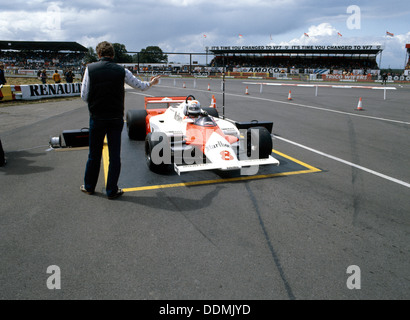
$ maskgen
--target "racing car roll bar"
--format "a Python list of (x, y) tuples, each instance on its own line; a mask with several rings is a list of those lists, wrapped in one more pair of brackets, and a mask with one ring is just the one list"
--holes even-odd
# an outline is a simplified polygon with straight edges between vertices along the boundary
[(193, 98), (190, 100), (196, 100), (194, 96), (192, 95), (188, 95), (185, 101), (185, 103), (188, 103), (188, 99), (191, 98)]

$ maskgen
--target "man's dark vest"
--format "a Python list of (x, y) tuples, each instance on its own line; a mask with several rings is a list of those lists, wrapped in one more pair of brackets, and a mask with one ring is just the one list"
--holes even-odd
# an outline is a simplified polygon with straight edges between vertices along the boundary
[(124, 114), (124, 84), (125, 72), (124, 68), (116, 64), (110, 58), (102, 58), (99, 62), (93, 63), (88, 66), (89, 82), (88, 106), (91, 117), (96, 118), (104, 119), (123, 118)]

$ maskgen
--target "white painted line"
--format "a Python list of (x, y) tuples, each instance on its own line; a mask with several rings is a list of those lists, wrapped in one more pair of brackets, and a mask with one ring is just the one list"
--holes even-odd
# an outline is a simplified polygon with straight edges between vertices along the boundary
[[(226, 93), (224, 94), (228, 96), (233, 96), (250, 99), (256, 99), (258, 100), (272, 102), (284, 104), (301, 107), (313, 109), (330, 112), (347, 115), (352, 116), (359, 117), (376, 120), (396, 123), (410, 125), (410, 122), (389, 119), (364, 115), (362, 114), (346, 112), (329, 109), (318, 107), (300, 104), (295, 103), (286, 101), (275, 100), (252, 96), (227, 93)], [(189, 89), (192, 91), (205, 92), (209, 92), (209, 91), (198, 89)], [(130, 92), (128, 93), (150, 96), (150, 95), (143, 94), (136, 92)], [(217, 94), (222, 94), (222, 92), (211, 91), (212, 93)], [(175, 89), (174, 87), (168, 86), (164, 86), (160, 86), (166, 88), (171, 88)], [(352, 108), (353, 109), (357, 108), (354, 105)]]
[(382, 87), (366, 86), (354, 85), (356, 86), (348, 85), (331, 85), (311, 84), (300, 84), (280, 83), (271, 83), (251, 82), (243, 82), (243, 84), (254, 85), (258, 85), (279, 86), (286, 86), (307, 87), (326, 87), (331, 88), (352, 89), (354, 88), (359, 89), (363, 89), (388, 90), (397, 90), (397, 88), (395, 87)]
[[(404, 186), (410, 188), (410, 183), (405, 182), (401, 180), (388, 176), (370, 169), (364, 167), (353, 163), (320, 151), (303, 145), (292, 141), (281, 137), (279, 136), (273, 135), (274, 138), (294, 145), (310, 151), (331, 159), (337, 161), (364, 171), (382, 178), (396, 183)], [(227, 118), (225, 120), (235, 123), (236, 122), (232, 120)]]
[[(363, 114), (352, 113), (341, 111), (329, 109), (318, 107), (300, 104), (295, 103), (286, 101), (282, 101), (258, 97), (233, 94), (225, 94), (227, 95), (241, 97), (251, 99), (256, 99), (264, 101), (279, 103), (291, 105), (301, 107), (313, 109), (330, 112), (347, 115), (366, 118), (371, 119), (389, 122), (404, 124), (410, 125), (410, 122), (389, 119), (377, 117), (363, 115)], [(351, 108), (354, 109), (354, 107)]]
[(397, 90), (397, 88), (393, 87), (373, 87), (370, 89), (377, 90)]
[(391, 177), (375, 171), (359, 165), (353, 163), (334, 156), (328, 154), (320, 151), (300, 144), (289, 140), (278, 136), (274, 136), (275, 138), (276, 139), (281, 140), (294, 145), (318, 154), (331, 159), (361, 170), (377, 176), (395, 183), (399, 184), (408, 188), (410, 188), (410, 183), (405, 182), (401, 180)]
[(155, 97), (153, 95), (145, 94), (138, 92), (134, 92), (130, 91), (132, 92), (127, 92), (129, 93), (137, 95), (140, 95), (150, 97)]

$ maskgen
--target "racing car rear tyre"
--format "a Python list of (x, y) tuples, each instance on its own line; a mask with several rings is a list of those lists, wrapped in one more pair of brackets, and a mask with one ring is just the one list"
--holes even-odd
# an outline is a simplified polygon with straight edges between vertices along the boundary
[[(171, 164), (162, 163), (158, 164), (153, 161), (152, 155), (152, 151), (156, 145), (161, 144), (159, 143), (164, 143), (163, 141), (164, 137), (159, 135), (159, 139), (153, 139), (152, 134), (153, 133), (149, 133), (146, 135), (145, 142), (145, 157), (146, 163), (149, 169), (154, 172), (159, 173), (164, 173), (170, 171), (171, 167)], [(167, 151), (171, 152), (171, 150), (166, 140), (164, 149), (165, 148), (169, 148), (170, 149), (165, 150), (161, 149), (159, 156), (165, 158), (164, 156), (164, 152), (169, 152)], [(172, 163), (172, 160), (170, 156), (170, 160)]]
[[(271, 155), (273, 146), (272, 143), (272, 138), (270, 132), (264, 127), (252, 127), (247, 130), (247, 156), (251, 158), (252, 152), (260, 159), (267, 158)], [(257, 144), (256, 141), (260, 141)], [(259, 139), (257, 140), (257, 136)]]
[(144, 140), (144, 139), (146, 135), (146, 123), (147, 111), (145, 110), (129, 110), (126, 115), (127, 129), (128, 135), (130, 139), (135, 140)]
[(219, 118), (219, 114), (217, 110), (217, 109), (210, 107), (203, 107), (202, 109), (208, 113), (208, 115), (212, 116), (213, 117)]

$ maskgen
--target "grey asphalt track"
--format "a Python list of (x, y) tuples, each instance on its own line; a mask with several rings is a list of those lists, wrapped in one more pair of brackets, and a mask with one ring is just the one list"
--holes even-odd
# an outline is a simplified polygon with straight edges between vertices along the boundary
[[(77, 99), (0, 108), (0, 135), (8, 160), (8, 165), (0, 170), (0, 299), (124, 299), (147, 300), (167, 299), (210, 300), (301, 300), (410, 299), (410, 124), (409, 87), (395, 85), (398, 90), (389, 90), (385, 101), (382, 90), (319, 88), (317, 97), (314, 88), (278, 86), (264, 86), (244, 84), (244, 80), (226, 80), (225, 117), (235, 120), (270, 120), (274, 122), (275, 150), (320, 170), (316, 172), (253, 180), (160, 188), (127, 192), (119, 199), (110, 202), (102, 193), (104, 176), (102, 169), (96, 195), (89, 196), (80, 192), (88, 149), (68, 150), (48, 150), (48, 140), (66, 130), (88, 127), (88, 113), (85, 103)], [(192, 94), (206, 107), (214, 94), (220, 112), (223, 100), (220, 80), (198, 79), (195, 88), (192, 80), (164, 79), (159, 85), (144, 92), (126, 89), (126, 110), (143, 108), (144, 95), (163, 96)], [(165, 177), (146, 174), (147, 166), (141, 161), (126, 160), (123, 166), (120, 180), (135, 181), (134, 187), (156, 184)], [(47, 267), (57, 265), (61, 272), (61, 290), (49, 290)], [(360, 267), (360, 289), (348, 289), (350, 273), (346, 270), (353, 265)], [(126, 145), (124, 159), (132, 159), (132, 149)], [(355, 110), (361, 96), (364, 111)], [(124, 133), (123, 144), (130, 144)], [(293, 99), (288, 101), (289, 89)], [(142, 152), (137, 146), (134, 152)]]

